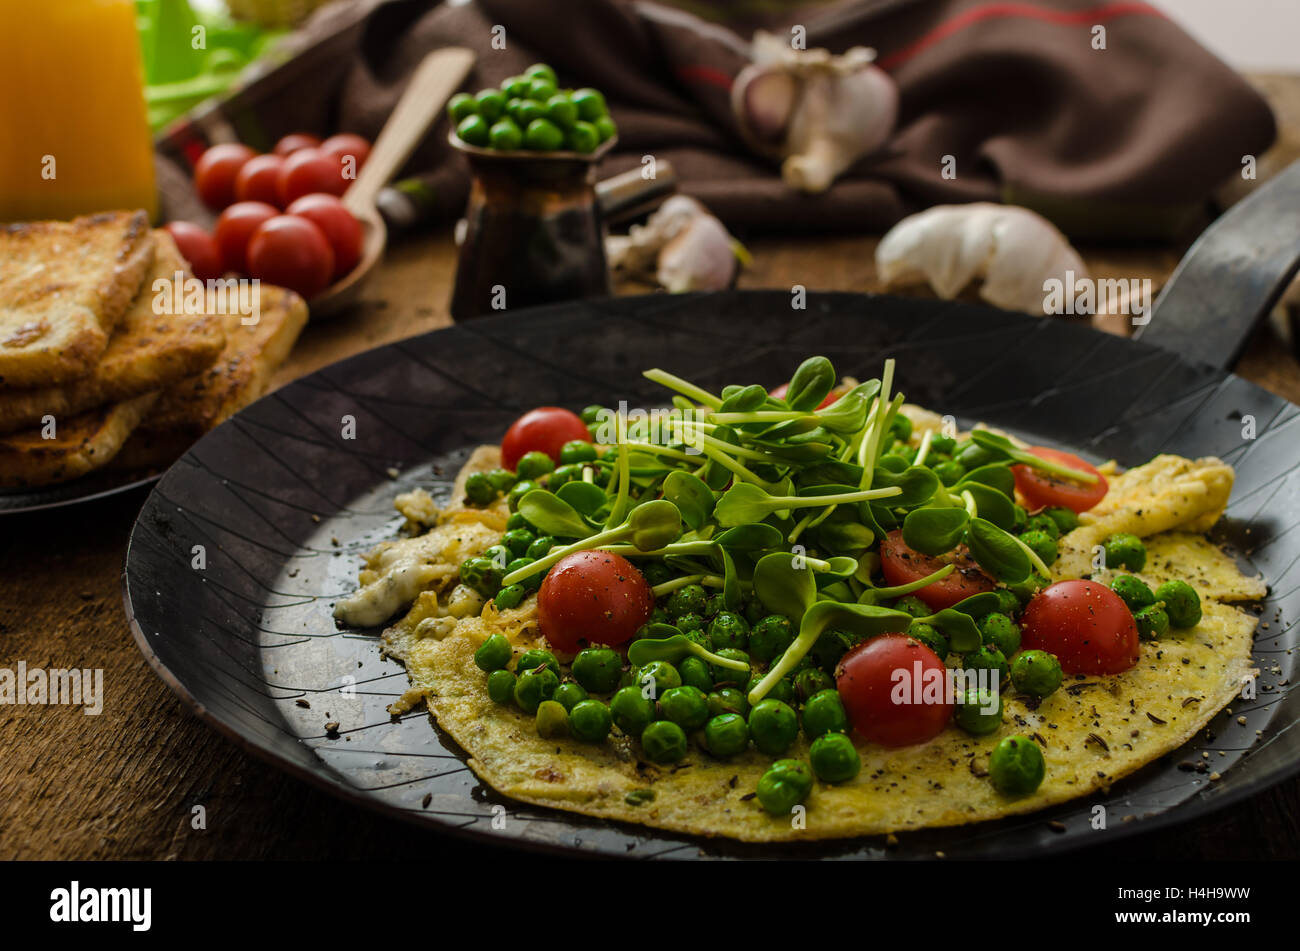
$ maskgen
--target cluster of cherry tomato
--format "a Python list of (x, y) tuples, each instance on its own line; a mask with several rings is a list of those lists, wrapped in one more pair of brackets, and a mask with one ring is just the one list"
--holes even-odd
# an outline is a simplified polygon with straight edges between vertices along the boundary
[(196, 277), (205, 280), (233, 272), (289, 288), (309, 299), (354, 269), (361, 256), (362, 227), (340, 199), (368, 157), (371, 145), (362, 137), (345, 132), (322, 140), (302, 132), (283, 137), (269, 154), (258, 154), (244, 144), (228, 143), (208, 147), (195, 165), (195, 188), (204, 204), (220, 214), (213, 234), (192, 222), (174, 221), (166, 226)]

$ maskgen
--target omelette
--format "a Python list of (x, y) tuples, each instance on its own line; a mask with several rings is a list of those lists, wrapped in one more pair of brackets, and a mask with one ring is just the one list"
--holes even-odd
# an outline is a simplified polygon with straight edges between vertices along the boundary
[[(450, 504), (440, 506), (422, 489), (397, 498), (407, 537), (382, 543), (364, 559), (359, 590), (335, 609), (340, 622), (359, 627), (375, 627), (401, 615), (382, 632), (383, 650), (405, 664), (411, 686), (390, 710), (395, 716), (424, 703), (433, 719), (465, 750), (472, 771), (496, 791), (519, 802), (704, 836), (760, 842), (842, 838), (978, 822), (1033, 811), (1102, 789), (1192, 739), (1256, 674), (1250, 659), (1256, 617), (1236, 605), (1264, 597), (1264, 580), (1243, 574), (1234, 561), (1204, 536), (1226, 507), (1233, 480), (1232, 468), (1217, 459), (1163, 455), (1121, 473), (1113, 462), (1099, 468), (1110, 485), (1103, 499), (1077, 517), (1077, 526), (1061, 535), (1047, 582), (1086, 578), (1108, 586), (1119, 574), (1134, 576), (1154, 590), (1167, 581), (1186, 580), (1199, 592), (1201, 612), (1196, 624), (1140, 641), (1136, 663), (1117, 674), (1067, 674), (1059, 688), (1042, 697), (1003, 689), (1001, 721), (992, 732), (975, 736), (951, 723), (927, 741), (892, 748), (848, 732), (862, 766), (845, 782), (814, 782), (793, 813), (771, 813), (755, 794), (774, 759), (752, 747), (724, 759), (707, 752), (697, 730), (685, 754), (671, 762), (654, 762), (634, 737), (616, 727), (599, 743), (539, 731), (535, 714), (491, 698), (475, 654), (490, 637), (505, 637), (515, 658), (530, 650), (551, 650), (563, 669), (574, 659), (544, 637), (536, 591), (514, 605), (501, 606), (461, 582), (459, 566), (499, 545), (512, 511), (505, 494), (484, 505), (467, 501), (466, 484), (475, 474), (501, 471), (501, 449), (485, 445), (475, 450), (455, 481)], [(1032, 739), (1047, 767), (1033, 791), (1012, 795), (989, 780), (994, 751), (1011, 737)], [(1138, 571), (1108, 568), (1096, 558), (1108, 538), (1135, 535), (1145, 544), (1146, 562)], [(908, 419), (897, 445), (916, 449), (939, 437), (941, 420), (922, 408), (904, 404), (897, 412)], [(801, 731), (781, 760), (810, 761), (810, 741)]]

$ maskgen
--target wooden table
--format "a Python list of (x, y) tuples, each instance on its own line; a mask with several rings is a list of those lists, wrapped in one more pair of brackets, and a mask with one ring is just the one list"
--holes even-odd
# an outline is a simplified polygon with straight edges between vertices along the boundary
[[(0, 526), (0, 666), (103, 668), (106, 697), (103, 713), (92, 718), (71, 707), (0, 706), (0, 858), (260, 859), (425, 858), (433, 835), (342, 803), (242, 752), (196, 719), (148, 668), (126, 628), (119, 580), (127, 535), (144, 496), (140, 493), (58, 513), (4, 519)], [(444, 326), (456, 252), (448, 234), (409, 241), (392, 249), (357, 312), (335, 322), (308, 328), (277, 380), (280, 384), (359, 350)], [(1300, 855), (1300, 782), (1298, 778), (1199, 821), (1109, 845), (1102, 843), (1090, 855), (1110, 862), (1139, 857), (1249, 859)], [(740, 280), (740, 287), (862, 291), (879, 290), (871, 263), (874, 239), (854, 236), (752, 241), (749, 246), (756, 263)], [(1262, 329), (1237, 367), (1238, 373), (1291, 400), (1300, 403), (1300, 367), (1267, 327)], [(1182, 248), (1083, 249), (1093, 276), (1151, 276), (1157, 287), (1170, 274)], [(1300, 100), (1300, 79), (1287, 81), (1259, 80), (1286, 120), (1294, 116), (1286, 107)], [(203, 805), (207, 828), (193, 829), (194, 806)]]

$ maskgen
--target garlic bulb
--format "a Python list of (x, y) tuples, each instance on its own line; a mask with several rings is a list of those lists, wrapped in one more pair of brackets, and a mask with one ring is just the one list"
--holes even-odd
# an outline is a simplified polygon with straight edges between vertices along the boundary
[(989, 203), (936, 206), (901, 220), (882, 238), (876, 250), (877, 274), (887, 288), (926, 283), (943, 299), (953, 299), (975, 279), (982, 279), (981, 298), (998, 307), (1039, 315), (1045, 312), (1046, 282), (1055, 279), (1072, 286), (1075, 279), (1088, 277), (1082, 259), (1060, 231), (1040, 215), (1021, 207)]
[(782, 160), (782, 178), (792, 187), (811, 193), (826, 191), (840, 173), (884, 143), (893, 129), (898, 110), (898, 91), (891, 77), (873, 65), (875, 50), (857, 46), (836, 57), (826, 49), (796, 50), (775, 34), (756, 32), (751, 50), (754, 62), (738, 75), (732, 87), (732, 106), (743, 134), (755, 149)]
[(696, 290), (720, 290), (730, 286), (737, 272), (739, 251), (743, 251), (718, 219), (696, 200), (684, 195), (674, 195), (650, 216), (645, 225), (634, 225), (627, 236), (610, 236), (606, 241), (606, 252), (612, 268), (629, 274), (646, 276), (653, 274), (658, 283), (673, 293)]

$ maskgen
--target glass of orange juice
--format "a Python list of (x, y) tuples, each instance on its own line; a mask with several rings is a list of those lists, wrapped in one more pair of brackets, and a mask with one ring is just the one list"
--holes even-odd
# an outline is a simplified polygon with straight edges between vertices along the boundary
[(157, 210), (152, 144), (143, 89), (143, 73), (133, 0), (0, 0), (0, 179), (0, 221), (60, 219), (101, 210), (144, 209), (154, 218)]

